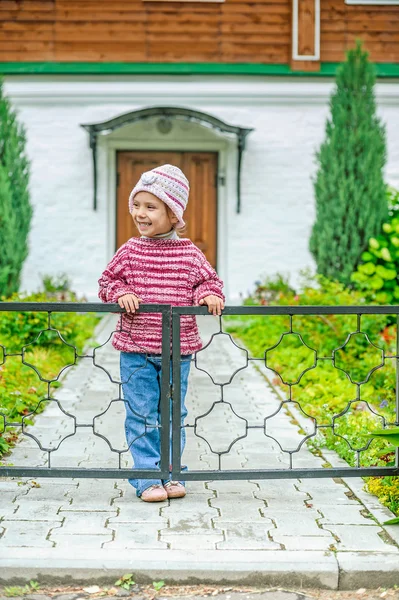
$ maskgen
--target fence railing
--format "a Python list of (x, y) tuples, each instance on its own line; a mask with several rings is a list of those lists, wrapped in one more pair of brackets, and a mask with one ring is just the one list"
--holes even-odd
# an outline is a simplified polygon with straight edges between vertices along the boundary
[[(0, 383), (0, 435), (19, 434), (19, 440), (13, 452), (0, 460), (0, 476), (95, 477), (117, 478), (166, 479), (170, 476), (175, 480), (242, 479), (399, 475), (399, 453), (396, 449), (389, 466), (363, 464), (362, 459), (376, 438), (361, 438), (359, 443), (341, 434), (340, 422), (367, 411), (376, 428), (388, 428), (399, 425), (399, 306), (252, 306), (226, 307), (221, 317), (212, 317), (213, 328), (202, 350), (193, 355), (191, 376), (198, 384), (200, 392), (197, 404), (189, 409), (188, 420), (181, 425), (181, 370), (180, 325), (185, 314), (210, 318), (207, 307), (172, 307), (168, 305), (140, 305), (140, 313), (161, 315), (162, 341), (159, 417), (155, 423), (142, 413), (142, 433), (136, 437), (150, 436), (156, 429), (160, 438), (160, 460), (158, 469), (136, 469), (130, 459), (130, 448), (125, 441), (111, 439), (117, 427), (108, 427), (114, 418), (114, 411), (119, 410), (116, 419), (122, 423), (126, 401), (123, 397), (122, 382), (115, 370), (115, 351), (104, 354), (111, 343), (111, 331), (103, 342), (81, 354), (53, 324), (54, 313), (123, 313), (118, 304), (84, 303), (24, 303), (0, 303), (0, 312), (38, 312), (47, 314), (47, 326), (36, 333), (34, 339), (17, 350), (8, 351), (7, 340), (0, 340), (0, 364), (4, 366)], [(329, 418), (320, 420), (303, 407), (298, 391), (303, 377), (326, 363), (353, 385), (354, 393), (343, 405), (335, 406), (332, 391)], [(8, 362), (12, 357), (21, 359), (21, 367), (33, 370), (47, 391), (38, 397), (36, 407), (17, 418), (10, 418), (10, 388), (4, 385)], [(228, 332), (231, 315), (244, 320), (251, 317), (284, 318), (278, 339), (265, 338), (260, 355), (255, 356)], [(354, 466), (309, 466), (297, 459), (307, 452), (308, 443), (326, 434), (346, 445), (354, 458)], [(54, 377), (44, 377), (32, 358), (32, 347), (40, 347), (40, 338), (50, 331), (72, 351), (73, 359)], [(346, 324), (344, 338), (326, 354), (312, 344), (312, 334), (302, 332), (303, 319), (326, 322), (336, 336), (334, 319), (350, 317), (354, 325)], [(106, 383), (88, 394), (92, 398), (89, 419), (84, 381), (78, 381), (83, 387), (81, 398), (63, 397), (63, 390), (57, 386), (74, 366), (92, 379), (100, 373)], [(389, 370), (389, 411), (380, 410), (381, 402), (374, 401), (369, 392), (363, 396), (363, 391), (383, 369)], [(393, 353), (369, 332), (370, 319), (389, 314), (395, 334)], [(99, 441), (106, 445), (111, 457), (98, 468), (94, 459), (87, 459), (87, 466), (81, 466), (89, 452), (82, 438), (90, 436), (94, 449)], [(181, 441), (182, 426), (187, 434), (188, 455), (207, 453), (205, 466), (194, 459), (188, 471), (182, 470)], [(362, 370), (347, 349), (354, 344), (360, 344), (362, 356), (371, 351), (376, 361)], [(282, 396), (264, 399), (259, 380), (263, 381), (265, 390), (270, 388), (264, 376), (270, 380), (270, 374), (277, 378)], [(259, 395), (252, 400), (243, 393), (246, 373), (251, 379), (258, 377), (256, 391)], [(290, 432), (283, 442), (279, 436), (288, 420), (297, 419), (295, 430), (302, 429), (300, 438)], [(73, 456), (81, 447), (82, 458), (68, 465), (68, 451), (56, 460), (68, 443)], [(224, 462), (234, 452), (238, 465), (225, 467)], [(284, 347), (289, 351), (290, 365), (282, 364), (288, 355), (277, 354)], [(271, 452), (281, 457), (281, 467), (276, 467)], [(53, 440), (45, 442), (42, 431), (55, 435)], [(248, 468), (239, 463), (240, 452), (244, 455)], [(32, 464), (29, 455), (37, 456), (37, 464)]]

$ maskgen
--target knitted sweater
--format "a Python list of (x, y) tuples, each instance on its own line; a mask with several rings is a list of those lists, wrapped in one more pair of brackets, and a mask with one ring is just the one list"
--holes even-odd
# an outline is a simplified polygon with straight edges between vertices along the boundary
[[(119, 248), (99, 279), (99, 297), (104, 302), (116, 303), (121, 296), (132, 293), (141, 298), (143, 303), (169, 304), (175, 306), (190, 306), (197, 305), (199, 301), (209, 295), (214, 295), (224, 300), (222, 291), (223, 283), (202, 252), (188, 239), (174, 239), (132, 238)], [(162, 353), (161, 334), (162, 316), (158, 313), (139, 313), (132, 314), (123, 313), (120, 318), (117, 329), (113, 337), (113, 346), (120, 351), (158, 354)], [(181, 354), (186, 355), (200, 350), (202, 346), (195, 315), (182, 315), (181, 320)]]

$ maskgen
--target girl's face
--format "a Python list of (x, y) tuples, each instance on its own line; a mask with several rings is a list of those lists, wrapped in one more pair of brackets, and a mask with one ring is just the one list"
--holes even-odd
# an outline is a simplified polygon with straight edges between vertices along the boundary
[(172, 229), (173, 225), (178, 222), (177, 217), (170, 210), (165, 203), (149, 192), (141, 191), (134, 196), (133, 209), (131, 214), (134, 222), (140, 234), (148, 237), (152, 237), (158, 234), (168, 233)]

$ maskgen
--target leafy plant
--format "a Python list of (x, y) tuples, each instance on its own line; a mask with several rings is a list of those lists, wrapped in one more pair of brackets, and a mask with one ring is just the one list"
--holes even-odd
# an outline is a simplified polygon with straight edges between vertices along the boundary
[(382, 224), (388, 217), (386, 189), (383, 179), (383, 170), (386, 160), (386, 150), (385, 129), (376, 115), (376, 106), (374, 94), (375, 68), (368, 60), (368, 53), (364, 51), (359, 40), (355, 49), (348, 51), (346, 61), (337, 69), (336, 88), (330, 100), (331, 118), (327, 120), (325, 140), (316, 156), (318, 169), (315, 181), (316, 217), (310, 240), (310, 250), (316, 262), (318, 273), (347, 284), (370, 238), (378, 235)]
[(119, 579), (115, 582), (115, 585), (127, 590), (129, 590), (134, 584), (135, 586), (135, 582), (133, 579), (133, 574), (125, 574)]
[(29, 589), (27, 586), (23, 587), (19, 586), (11, 586), (9, 587), (5, 587), (4, 589), (4, 593), (6, 597), (17, 597), (29, 593)]
[(56, 276), (48, 275), (42, 275), (42, 283), (44, 291), (49, 294), (53, 294), (57, 292), (63, 292), (70, 291), (71, 287), (71, 281), (67, 273), (60, 273)]
[(397, 518), (394, 518), (384, 522), (383, 525), (390, 525), (399, 524), (399, 517), (395, 517)]
[(355, 283), (356, 287), (364, 291), (369, 301), (386, 304), (399, 301), (399, 206), (399, 192), (389, 188), (388, 196), (392, 217), (383, 224), (379, 234), (369, 240), (367, 250), (361, 254), (361, 261), (356, 270), (351, 276), (351, 281)]
[(16, 597), (25, 595), (40, 589), (40, 586), (38, 582), (33, 580), (29, 582), (29, 585), (22, 586), (12, 586), (4, 588), (4, 593), (6, 597)]
[(165, 582), (163, 581), (159, 581), (157, 582), (153, 582), (153, 584), (152, 584), (155, 590), (158, 591), (164, 587), (165, 586)]
[(249, 296), (244, 302), (245, 305), (257, 304), (264, 305), (273, 303), (284, 295), (291, 294), (295, 294), (295, 290), (290, 286), (288, 277), (282, 274), (278, 273), (274, 276), (266, 276), (262, 281), (260, 280), (255, 282), (255, 289), (252, 295)]
[(392, 445), (399, 448), (399, 427), (394, 427), (387, 429), (382, 429), (374, 430), (370, 433), (368, 435), (373, 438), (378, 437), (382, 438), (388, 441)]

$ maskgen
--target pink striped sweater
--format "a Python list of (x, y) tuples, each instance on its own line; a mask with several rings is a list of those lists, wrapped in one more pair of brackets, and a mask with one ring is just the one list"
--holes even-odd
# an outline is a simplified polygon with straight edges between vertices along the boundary
[[(201, 251), (188, 239), (174, 239), (132, 238), (119, 248), (99, 279), (99, 297), (104, 302), (116, 303), (121, 296), (130, 293), (137, 295), (144, 303), (169, 304), (175, 306), (189, 306), (198, 305), (199, 301), (209, 295), (215, 295), (225, 300), (222, 292), (223, 284)], [(161, 354), (161, 314), (147, 313), (130, 315), (123, 313), (120, 318), (117, 329), (113, 337), (113, 346), (118, 350), (125, 352), (136, 352)], [(181, 319), (181, 354), (190, 354), (201, 349), (202, 343), (199, 334), (195, 316), (183, 315)]]

